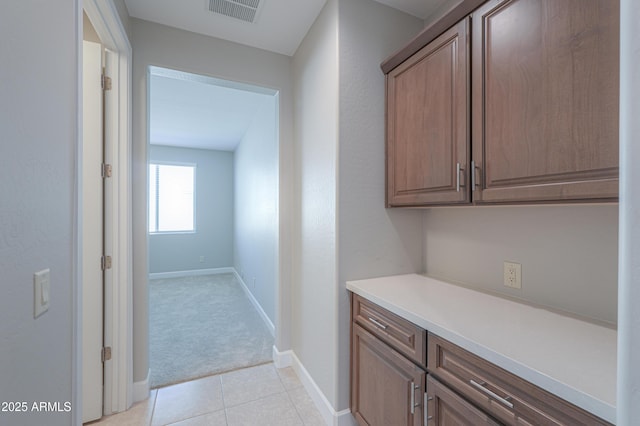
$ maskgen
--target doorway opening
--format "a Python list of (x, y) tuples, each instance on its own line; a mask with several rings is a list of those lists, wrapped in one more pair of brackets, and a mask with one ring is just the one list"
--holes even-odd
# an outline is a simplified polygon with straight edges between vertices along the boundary
[(278, 261), (278, 199), (279, 165), (278, 94), (276, 90), (158, 67), (150, 67), (148, 74), (149, 111), (148, 188), (149, 344), (150, 387), (154, 388), (271, 361), (274, 343)]

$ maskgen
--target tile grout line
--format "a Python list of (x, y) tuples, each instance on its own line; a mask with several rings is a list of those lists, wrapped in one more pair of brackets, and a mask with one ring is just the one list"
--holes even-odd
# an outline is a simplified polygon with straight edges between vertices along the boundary
[(305, 421), (302, 415), (300, 410), (293, 400), (290, 393), (290, 390), (286, 390), (286, 392), (287, 396), (294, 408), (299, 418), (303, 425), (304, 426), (305, 425)]
[[(300, 420), (304, 426), (306, 422), (302, 415), (301, 410), (297, 405), (293, 399), (290, 392), (298, 389), (303, 386), (302, 385), (294, 387), (295, 388), (288, 389), (283, 380), (278, 368), (274, 365), (277, 374), (283, 387), (284, 388), (288, 398), (293, 406)], [(299, 381), (299, 378), (294, 371), (295, 376)]]
[(155, 414), (155, 411), (157, 399), (159, 391), (157, 388), (155, 391), (155, 394), (153, 400), (151, 412), (151, 417), (150, 415), (148, 426), (151, 426), (153, 422), (153, 418)]
[(224, 373), (219, 375), (221, 394), (222, 400), (224, 413), (225, 419), (225, 423), (227, 426), (229, 425), (228, 412), (227, 404), (224, 397), (224, 386), (222, 378), (222, 377)]

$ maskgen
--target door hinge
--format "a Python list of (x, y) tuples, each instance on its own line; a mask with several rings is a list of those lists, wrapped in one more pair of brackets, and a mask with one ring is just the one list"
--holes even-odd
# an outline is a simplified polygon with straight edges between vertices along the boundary
[(112, 260), (111, 256), (102, 256), (101, 259), (101, 267), (103, 271), (110, 269), (111, 269), (112, 265)]
[(102, 163), (102, 178), (108, 178), (112, 176), (112, 166), (109, 164)]
[(112, 82), (111, 78), (103, 74), (101, 77), (101, 86), (104, 91), (108, 91), (112, 89)]
[(106, 361), (111, 360), (112, 356), (112, 351), (111, 347), (103, 347), (101, 353), (101, 359), (103, 363)]

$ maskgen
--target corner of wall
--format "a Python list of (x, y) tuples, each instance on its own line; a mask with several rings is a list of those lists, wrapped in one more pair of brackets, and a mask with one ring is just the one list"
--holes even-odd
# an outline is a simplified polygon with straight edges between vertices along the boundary
[(143, 401), (149, 398), (150, 392), (150, 369), (149, 369), (145, 378), (141, 381), (133, 383), (133, 403)]

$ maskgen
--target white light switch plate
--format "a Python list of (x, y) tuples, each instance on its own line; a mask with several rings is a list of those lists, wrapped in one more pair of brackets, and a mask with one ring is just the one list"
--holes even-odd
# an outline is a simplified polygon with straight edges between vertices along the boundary
[(36, 318), (48, 310), (49, 306), (50, 282), (50, 269), (45, 269), (34, 274), (34, 318)]

